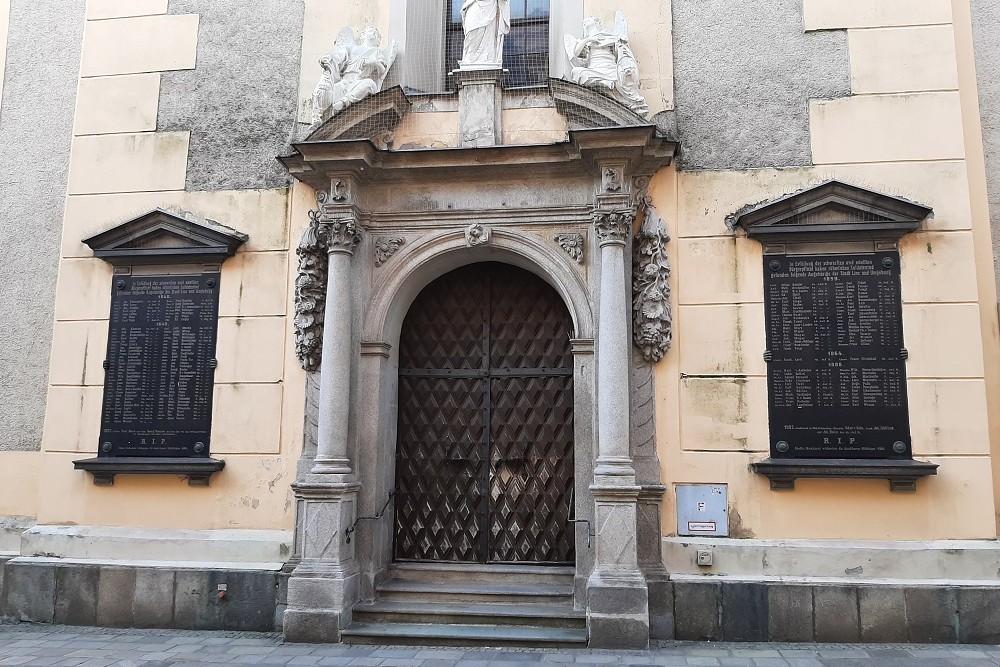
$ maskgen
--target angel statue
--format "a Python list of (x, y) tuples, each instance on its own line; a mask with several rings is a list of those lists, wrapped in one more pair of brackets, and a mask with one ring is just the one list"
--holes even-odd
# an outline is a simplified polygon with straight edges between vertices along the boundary
[(491, 65), (499, 68), (502, 64), (505, 38), (511, 31), (510, 0), (465, 0), (461, 10), (464, 33), (463, 55), (460, 63), (460, 67)]
[(639, 91), (638, 64), (629, 44), (628, 26), (623, 11), (617, 11), (615, 30), (605, 29), (600, 19), (592, 16), (584, 20), (584, 38), (579, 40), (572, 35), (565, 36), (566, 50), (573, 68), (569, 76), (570, 80), (581, 85), (603, 90), (641, 116), (647, 115), (650, 109)]
[(349, 27), (342, 28), (336, 37), (332, 51), (319, 60), (324, 72), (313, 95), (312, 124), (318, 124), (381, 90), (385, 80), (397, 54), (396, 44), (394, 39), (386, 49), (380, 49), (382, 38), (376, 27), (368, 26), (363, 31), (360, 43), (356, 42), (353, 30)]

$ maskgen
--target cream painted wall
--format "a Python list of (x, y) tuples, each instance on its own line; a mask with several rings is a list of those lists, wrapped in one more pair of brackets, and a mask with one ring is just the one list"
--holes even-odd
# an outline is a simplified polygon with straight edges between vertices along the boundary
[[(38, 491), (25, 495), (24, 505), (40, 522), (201, 529), (223, 528), (288, 529), (293, 526), (294, 508), (290, 486), (301, 447), (304, 375), (291, 352), (291, 318), (287, 317), (294, 283), (294, 262), (289, 262), (290, 219), (299, 219), (296, 239), (307, 219), (306, 210), (292, 210), (287, 190), (185, 192), (188, 132), (155, 132), (161, 70), (194, 67), (197, 62), (198, 15), (167, 15), (167, 0), (90, 0), (71, 160), (69, 194), (66, 199), (43, 452), (32, 460)], [(102, 398), (110, 297), (110, 265), (96, 258), (80, 240), (157, 207), (180, 209), (248, 233), (251, 240), (223, 265), (211, 452), (227, 460), (225, 471), (214, 475), (209, 488), (190, 487), (183, 477), (118, 476), (113, 487), (96, 487), (88, 473), (72, 469), (72, 460), (96, 454)], [(148, 48), (141, 57), (114, 45), (143, 33), (167, 48)], [(12, 501), (0, 493), (0, 512)]]
[[(853, 97), (812, 103), (811, 127), (815, 167), (744, 172), (663, 173), (654, 180), (653, 201), (674, 225), (675, 348), (657, 370), (659, 453), (668, 490), (662, 519), (665, 535), (677, 530), (673, 486), (679, 483), (727, 483), (733, 536), (769, 538), (920, 539), (987, 539), (996, 537), (991, 436), (987, 388), (994, 381), (985, 369), (992, 358), (996, 332), (983, 324), (981, 287), (994, 277), (980, 259), (991, 252), (980, 231), (988, 222), (979, 203), (979, 166), (968, 157), (970, 120), (960, 88), (962, 62), (955, 45), (963, 26), (953, 26), (951, 1), (935, 0), (852, 3), (804, 0), (807, 29), (849, 28)], [(910, 357), (907, 367), (911, 422), (915, 457), (940, 464), (939, 475), (921, 481), (915, 494), (890, 494), (887, 481), (799, 480), (793, 492), (771, 492), (767, 479), (750, 472), (748, 463), (768, 456), (766, 368), (762, 358), (764, 344), (761, 246), (728, 231), (723, 219), (743, 206), (775, 198), (833, 177), (933, 206), (934, 216), (901, 243), (904, 334)]]

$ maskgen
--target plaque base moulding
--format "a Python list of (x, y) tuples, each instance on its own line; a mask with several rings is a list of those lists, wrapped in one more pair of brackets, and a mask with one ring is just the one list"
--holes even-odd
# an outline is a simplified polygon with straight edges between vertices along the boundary
[(208, 486), (211, 475), (225, 468), (225, 461), (211, 458), (165, 457), (126, 457), (105, 456), (74, 461), (74, 468), (92, 472), (94, 484), (100, 486), (112, 486), (116, 474), (150, 474), (187, 476), (190, 486)]
[(918, 478), (937, 474), (938, 465), (929, 462), (909, 460), (822, 459), (780, 459), (770, 458), (750, 465), (754, 472), (769, 477), (771, 490), (793, 490), (796, 478), (840, 478), (885, 479), (889, 481), (891, 492), (915, 492)]

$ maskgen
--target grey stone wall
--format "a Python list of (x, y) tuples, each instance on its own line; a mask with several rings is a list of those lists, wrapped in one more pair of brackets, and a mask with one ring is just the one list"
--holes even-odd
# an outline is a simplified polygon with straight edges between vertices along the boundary
[(1000, 33), (997, 29), (997, 18), (1000, 14), (1000, 0), (975, 0), (971, 3), (978, 79), (978, 88), (986, 164), (987, 183), (992, 223), (994, 259), (997, 264), (997, 280), (1000, 287), (1000, 78), (996, 75), (1000, 67)]
[(12, 0), (2, 103), (0, 107), (0, 145), (4, 154), (0, 164), (0, 272), (2, 319), (0, 330), (0, 451), (39, 449), (44, 417), (56, 281), (84, 22), (85, 0), (63, 0), (59, 2), (38, 2), (34, 0)]
[(673, 0), (676, 119), (681, 141), (680, 169), (731, 170), (810, 165), (809, 99), (849, 96), (850, 92), (849, 58), (846, 31), (803, 33), (802, 0)]
[(160, 131), (191, 131), (191, 139), (186, 188), (190, 190), (256, 189), (282, 187), (288, 183), (288, 176), (276, 159), (296, 128), (298, 88), (304, 8), (303, 0), (169, 0), (170, 14), (198, 13), (200, 18), (196, 69), (163, 73), (161, 80), (158, 125)]

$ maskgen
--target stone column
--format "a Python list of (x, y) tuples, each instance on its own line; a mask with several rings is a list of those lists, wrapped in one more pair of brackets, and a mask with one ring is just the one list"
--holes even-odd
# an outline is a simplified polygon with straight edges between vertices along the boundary
[(595, 500), (596, 566), (588, 581), (588, 624), (591, 646), (603, 648), (643, 648), (648, 646), (650, 629), (647, 585), (638, 563), (637, 526), (637, 505), (640, 489), (636, 482), (630, 451), (630, 338), (628, 334), (629, 298), (631, 291), (626, 280), (625, 249), (635, 216), (632, 210), (598, 210), (594, 216), (595, 229), (601, 250), (601, 273), (597, 355), (598, 452), (592, 489)]
[(284, 615), (285, 640), (300, 642), (339, 642), (343, 628), (350, 624), (352, 609), (359, 596), (359, 571), (353, 544), (347, 542), (346, 531), (355, 521), (360, 484), (355, 480), (348, 451), (348, 430), (350, 414), (352, 360), (354, 349), (352, 318), (353, 284), (351, 266), (353, 252), (360, 239), (356, 210), (349, 204), (344, 181), (335, 181), (330, 194), (320, 193), (318, 210), (311, 214), (328, 249), (328, 268), (320, 376), (317, 451), (311, 468), (292, 485), (297, 501), (296, 550), (299, 561), (288, 580), (287, 608)]
[(352, 327), (351, 300), (351, 258), (360, 237), (354, 217), (332, 217), (328, 220), (324, 219), (325, 212), (322, 208), (320, 222), (328, 225), (329, 256), (321, 367), (320, 394), (320, 410), (318, 419), (317, 452), (311, 472), (315, 474), (330, 474), (349, 475), (353, 474), (347, 450), (351, 387)]
[(460, 145), (464, 148), (471, 147), (490, 147), (502, 144), (502, 82), (503, 70), (498, 66), (463, 66), (452, 73), (459, 92)]

